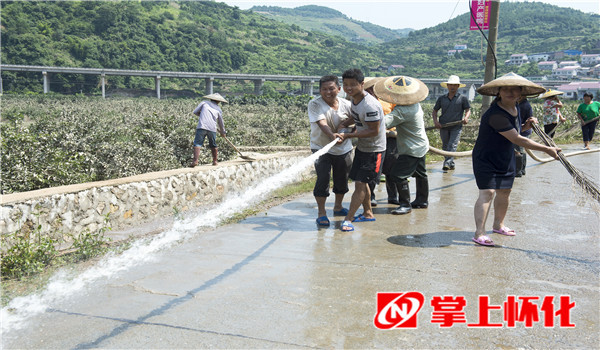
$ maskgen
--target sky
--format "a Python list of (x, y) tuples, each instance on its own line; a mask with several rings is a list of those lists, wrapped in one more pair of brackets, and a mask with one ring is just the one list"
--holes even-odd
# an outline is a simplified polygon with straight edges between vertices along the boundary
[[(215, 0), (219, 2), (223, 2), (231, 6), (236, 6), (244, 10), (256, 6), (275, 6), (293, 8), (306, 5), (317, 5), (329, 7), (339, 11), (353, 19), (368, 22), (392, 29), (401, 29), (405, 28), (420, 29), (431, 27), (444, 22), (469, 11), (469, 0), (374, 0), (370, 1), (366, 0), (359, 1), (355, 0), (305, 1), (292, 1), (262, 0), (258, 1), (242, 0), (227, 1)], [(600, 0), (529, 0), (529, 2), (542, 2), (562, 7), (570, 7), (588, 13), (600, 14)], [(508, 0), (502, 0), (501, 5)]]

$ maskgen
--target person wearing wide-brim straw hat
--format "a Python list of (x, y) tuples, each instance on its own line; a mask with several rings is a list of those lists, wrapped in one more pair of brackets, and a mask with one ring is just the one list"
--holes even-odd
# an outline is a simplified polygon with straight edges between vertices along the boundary
[[(447, 81), (439, 84), (448, 89), (448, 93), (438, 97), (432, 111), (432, 116), (435, 127), (439, 130), (442, 143), (442, 150), (449, 152), (456, 152), (460, 138), (463, 124), (467, 124), (471, 114), (470, 103), (467, 97), (459, 93), (458, 89), (467, 85), (460, 83), (460, 78), (455, 75), (451, 75)], [(454, 157), (450, 156), (445, 156), (442, 169), (443, 171), (454, 170), (455, 166)], [(441, 115), (438, 121), (438, 111), (441, 110)]]
[(222, 111), (218, 104), (221, 103), (229, 103), (226, 99), (218, 93), (214, 93), (203, 96), (204, 100), (194, 109), (193, 114), (199, 117), (193, 144), (193, 160), (189, 167), (194, 167), (198, 165), (201, 148), (203, 146), (204, 140), (208, 137), (209, 148), (211, 149), (212, 159), (212, 165), (217, 165), (218, 161), (218, 150), (216, 142), (216, 135), (217, 129), (222, 136), (226, 136), (226, 133), (222, 116)]
[(539, 97), (545, 100), (542, 105), (543, 109), (543, 117), (544, 131), (552, 138), (554, 137), (555, 131), (559, 121), (564, 123), (567, 119), (561, 114), (560, 110), (563, 106), (562, 102), (559, 100), (558, 96), (563, 94), (564, 92), (550, 89)]
[[(390, 171), (390, 177), (386, 176), (386, 181), (394, 184), (398, 192), (398, 201), (399, 207), (393, 210), (392, 214), (399, 215), (411, 213), (412, 208), (427, 208), (429, 187), (426, 169), (426, 155), (429, 149), (429, 142), (425, 130), (423, 111), (419, 102), (423, 100), (428, 96), (429, 90), (423, 82), (415, 78), (404, 76), (393, 76), (380, 81), (375, 84), (374, 90), (378, 97), (391, 103), (395, 103), (396, 107), (384, 117), (386, 128), (396, 127), (396, 140), (398, 156)], [(411, 203), (408, 182), (410, 177), (416, 177), (416, 199)]]
[(476, 244), (493, 247), (494, 243), (490, 237), (486, 235), (485, 226), (492, 200), (494, 200), (494, 211), (493, 232), (507, 236), (515, 236), (516, 232), (503, 224), (508, 208), (509, 198), (516, 173), (514, 145), (545, 152), (552, 157), (556, 159), (561, 148), (550, 147), (540, 144), (522, 136), (518, 133), (531, 127), (532, 123), (538, 122), (534, 117), (530, 118), (523, 123), (520, 119), (517, 103), (522, 95), (538, 95), (544, 92), (544, 88), (514, 73), (510, 73), (484, 84), (476, 91), (481, 94), (496, 96), (490, 107), (483, 115), (480, 122), (479, 133), (472, 154), (473, 170), (479, 191), (479, 195), (474, 207), (474, 212), (476, 228), (473, 240)]

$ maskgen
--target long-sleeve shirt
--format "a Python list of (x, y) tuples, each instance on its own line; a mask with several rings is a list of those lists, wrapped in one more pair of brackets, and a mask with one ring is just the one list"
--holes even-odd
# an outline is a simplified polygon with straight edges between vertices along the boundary
[(425, 156), (429, 149), (429, 142), (425, 130), (423, 116), (424, 114), (420, 104), (415, 104), (406, 106), (398, 105), (392, 110), (392, 112), (384, 117), (386, 128), (396, 127), (398, 152), (399, 155), (407, 155), (418, 158)]
[(198, 115), (199, 119), (196, 129), (201, 129), (208, 130), (213, 132), (217, 132), (217, 122), (220, 131), (226, 133), (222, 116), (222, 111), (218, 104), (212, 101), (208, 100), (209, 101), (203, 101), (194, 109), (193, 114)]

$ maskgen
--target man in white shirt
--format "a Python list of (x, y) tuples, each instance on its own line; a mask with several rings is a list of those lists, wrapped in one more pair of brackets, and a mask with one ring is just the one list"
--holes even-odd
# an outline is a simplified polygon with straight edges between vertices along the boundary
[[(350, 140), (346, 140), (333, 146), (330, 150), (315, 161), (315, 167), (317, 178), (313, 192), (318, 208), (318, 217), (316, 221), (318, 226), (329, 226), (330, 222), (326, 214), (325, 206), (326, 200), (329, 194), (331, 174), (333, 170), (333, 192), (335, 196), (335, 203), (333, 209), (334, 216), (346, 216), (349, 209), (343, 208), (342, 203), (344, 196), (348, 191), (348, 176), (352, 161), (352, 144)], [(333, 75), (322, 76), (319, 82), (319, 88), (320, 96), (311, 100), (308, 104), (308, 114), (311, 127), (310, 140), (310, 146), (313, 153), (321, 149), (335, 139), (334, 134), (338, 126), (350, 117), (350, 102), (337, 96), (340, 91), (338, 76)]]
[[(346, 70), (343, 74), (343, 89), (352, 99), (351, 108), (352, 118), (342, 123), (338, 128), (338, 134), (333, 134), (344, 141), (350, 138), (358, 138), (354, 159), (350, 173), (350, 177), (355, 183), (355, 190), (352, 197), (348, 213), (341, 226), (342, 231), (354, 231), (353, 222), (376, 221), (371, 207), (369, 183), (381, 173), (384, 156), (386, 149), (386, 132), (382, 107), (378, 100), (364, 90), (364, 74), (357, 68)], [(357, 126), (355, 132), (341, 132), (343, 128), (353, 123)], [(362, 203), (364, 212), (354, 218), (354, 215)]]
[(228, 103), (220, 94), (216, 93), (208, 95), (202, 97), (208, 100), (207, 101), (203, 101), (194, 109), (193, 114), (199, 117), (193, 144), (193, 160), (189, 167), (193, 167), (197, 166), (201, 148), (203, 145), (205, 137), (208, 137), (208, 141), (211, 151), (213, 160), (212, 165), (217, 165), (218, 149), (217, 150), (216, 138), (217, 126), (221, 135), (224, 136), (226, 133), (222, 116), (222, 109), (218, 106), (219, 102)]

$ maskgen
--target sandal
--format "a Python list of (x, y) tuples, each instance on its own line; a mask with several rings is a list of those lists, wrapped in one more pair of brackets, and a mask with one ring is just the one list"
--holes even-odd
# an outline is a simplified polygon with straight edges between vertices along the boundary
[(320, 226), (330, 226), (330, 222), (327, 216), (321, 216), (316, 219), (316, 223)]
[(483, 235), (477, 238), (473, 237), (472, 240), (474, 242), (477, 244), (484, 246), (494, 246), (494, 242), (486, 235)]
[(341, 226), (341, 230), (345, 232), (354, 231), (354, 227), (352, 223), (349, 221), (343, 221), (342, 225)]
[(505, 226), (497, 230), (495, 229), (491, 230), (495, 233), (501, 234), (507, 236), (515, 236), (516, 234), (516, 232), (512, 229), (509, 228)]

